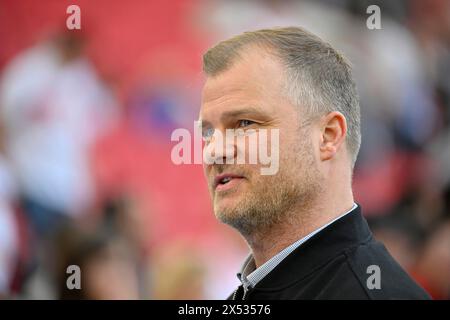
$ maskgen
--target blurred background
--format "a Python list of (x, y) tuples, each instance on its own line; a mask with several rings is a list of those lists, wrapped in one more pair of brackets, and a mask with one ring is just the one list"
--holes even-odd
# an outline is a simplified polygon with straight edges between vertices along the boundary
[[(408, 272), (436, 299), (450, 299), (450, 0), (375, 1), (353, 0), (290, 1), (184, 0), (165, 1), (55, 0), (0, 0), (0, 298), (27, 299), (224, 299), (238, 284), (236, 274), (248, 252), (247, 246), (236, 232), (216, 221), (212, 212), (201, 165), (175, 166), (170, 159), (172, 129), (183, 127), (191, 130), (198, 114), (202, 81), (201, 54), (218, 41), (246, 30), (277, 26), (302, 26), (324, 38), (346, 54), (352, 62), (361, 98), (363, 143), (355, 171), (354, 184), (355, 199), (360, 204), (376, 236)], [(68, 290), (66, 267), (73, 264), (80, 265), (82, 290)], [(366, 8), (374, 3), (381, 8), (381, 30), (368, 30)], [(81, 30), (68, 30), (66, 9), (73, 3), (81, 8)]]

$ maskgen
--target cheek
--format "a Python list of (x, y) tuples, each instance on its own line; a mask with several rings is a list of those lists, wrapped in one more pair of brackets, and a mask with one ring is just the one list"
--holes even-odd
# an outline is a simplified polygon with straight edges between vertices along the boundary
[(209, 189), (212, 187), (211, 184), (211, 180), (210, 176), (212, 167), (211, 165), (207, 165), (203, 164), (203, 171), (206, 182)]
[(299, 141), (299, 137), (293, 133), (288, 134), (286, 131), (280, 130), (279, 145), (279, 149), (280, 161), (284, 159), (295, 159), (297, 155), (298, 151)]

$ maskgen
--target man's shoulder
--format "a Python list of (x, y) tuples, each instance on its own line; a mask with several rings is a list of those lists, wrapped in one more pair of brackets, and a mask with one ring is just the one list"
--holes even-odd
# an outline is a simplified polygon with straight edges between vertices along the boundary
[(429, 295), (420, 287), (413, 280), (392, 257), (383, 245), (375, 240), (359, 208), (352, 212), (318, 233), (290, 254), (245, 296), (250, 299), (430, 299)]
[(365, 300), (388, 299), (430, 299), (429, 295), (419, 286), (413, 280), (389, 254), (384, 245), (374, 240), (367, 242), (347, 249), (316, 269), (305, 278), (288, 288), (283, 294), (285, 299), (314, 299)]
[(395, 260), (389, 253), (383, 244), (373, 239), (366, 243), (347, 249), (344, 253), (349, 270), (354, 278), (358, 281), (361, 288), (363, 288), (369, 299), (430, 299), (430, 297), (407, 273)]

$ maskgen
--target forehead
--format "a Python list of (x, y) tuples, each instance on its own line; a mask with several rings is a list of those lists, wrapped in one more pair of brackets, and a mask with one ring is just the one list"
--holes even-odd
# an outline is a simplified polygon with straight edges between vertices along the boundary
[(208, 77), (205, 83), (202, 94), (202, 104), (200, 112), (201, 118), (210, 118), (223, 112), (232, 110), (235, 111), (243, 107), (249, 107), (258, 108), (266, 112), (273, 112), (276, 104), (281, 102), (283, 98), (282, 92), (283, 78), (283, 68), (278, 60), (261, 48), (253, 48), (251, 49), (246, 49), (230, 68), (213, 77)]

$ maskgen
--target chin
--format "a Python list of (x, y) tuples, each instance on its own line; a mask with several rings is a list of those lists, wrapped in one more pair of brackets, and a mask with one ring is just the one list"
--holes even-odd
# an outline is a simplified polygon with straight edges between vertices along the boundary
[(214, 212), (216, 217), (220, 220), (227, 220), (236, 215), (236, 209), (237, 205), (236, 201), (231, 201), (222, 199), (218, 201), (220, 202), (214, 205)]

